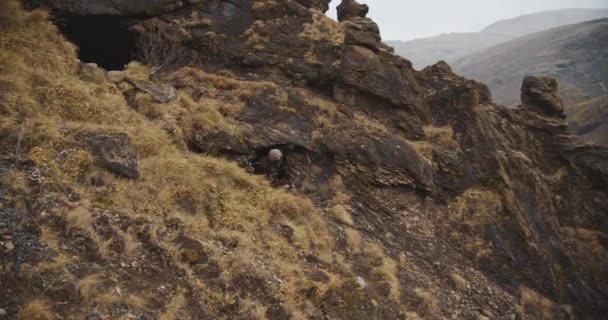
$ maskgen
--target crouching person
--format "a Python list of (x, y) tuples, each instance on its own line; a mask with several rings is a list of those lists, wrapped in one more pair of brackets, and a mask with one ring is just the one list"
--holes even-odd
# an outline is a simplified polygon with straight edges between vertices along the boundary
[(283, 164), (284, 158), (283, 153), (278, 149), (271, 149), (268, 154), (257, 159), (252, 164), (255, 174), (265, 174), (274, 182), (279, 180), (279, 175)]

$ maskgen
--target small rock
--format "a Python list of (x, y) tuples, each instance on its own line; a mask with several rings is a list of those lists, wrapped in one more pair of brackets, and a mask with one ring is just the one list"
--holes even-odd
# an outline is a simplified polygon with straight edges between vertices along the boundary
[(13, 251), (15, 247), (12, 241), (6, 241), (4, 242), (0, 242), (1, 245), (2, 243), (3, 249), (3, 253), (9, 253)]
[(316, 271), (312, 271), (309, 276), (310, 276), (311, 280), (322, 283), (329, 283), (330, 279), (325, 272), (324, 272), (320, 270), (314, 270)]
[(81, 63), (79, 65), (78, 74), (81, 80), (88, 82), (100, 84), (104, 82), (105, 80), (104, 70), (94, 63)]
[(141, 81), (132, 79), (127, 79), (139, 90), (148, 93), (153, 99), (155, 101), (159, 103), (166, 103), (175, 100), (177, 97), (177, 93), (174, 87), (166, 84), (157, 83), (145, 81)]
[(0, 308), (0, 318), (4, 318), (7, 317), (8, 314), (6, 310), (2, 308)]
[(357, 275), (356, 280), (357, 284), (362, 288), (365, 288), (367, 286), (366, 282), (362, 277), (358, 276)]
[(106, 76), (109, 82), (114, 83), (118, 83), (122, 82), (126, 79), (126, 75), (125, 74), (123, 71), (108, 71), (106, 74)]
[(493, 314), (489, 311), (485, 309), (481, 309), (480, 312), (483, 315), (490, 318), (494, 318)]

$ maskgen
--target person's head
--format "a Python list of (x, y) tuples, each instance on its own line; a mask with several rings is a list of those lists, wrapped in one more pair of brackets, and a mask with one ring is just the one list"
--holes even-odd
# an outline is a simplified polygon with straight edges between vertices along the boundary
[(281, 161), (283, 156), (281, 151), (278, 149), (273, 149), (269, 151), (268, 157), (271, 161), (276, 162), (277, 162)]

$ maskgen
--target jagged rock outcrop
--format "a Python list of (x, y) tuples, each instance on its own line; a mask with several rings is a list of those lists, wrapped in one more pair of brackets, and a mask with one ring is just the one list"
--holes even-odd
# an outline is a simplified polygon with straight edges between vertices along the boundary
[(521, 93), (521, 100), (523, 108), (548, 116), (565, 118), (563, 102), (558, 94), (558, 84), (555, 78), (544, 76), (527, 76), (522, 80)]
[(358, 18), (365, 18), (369, 10), (368, 6), (364, 4), (360, 4), (355, 0), (343, 0), (337, 7), (337, 15), (338, 21), (343, 21), (352, 20)]
[[(133, 18), (131, 30), (147, 34), (178, 35), (179, 45), (198, 52), (203, 62), (148, 76), (150, 68), (135, 63), (104, 81), (76, 72), (75, 52), (51, 31), (32, 21), (32, 29), (54, 39), (37, 50), (66, 60), (50, 59), (44, 75), (28, 64), (11, 64), (15, 75), (33, 73), (35, 81), (6, 86), (13, 95), (0, 97), (7, 108), (17, 108), (12, 97), (27, 88), (28, 103), (38, 106), (32, 120), (0, 137), (6, 151), (22, 140), (29, 165), (10, 169), (11, 192), (26, 204), (26, 222), (16, 227), (47, 244), (34, 255), (18, 257), (31, 268), (60, 274), (66, 282), (50, 283), (37, 272), (25, 272), (8, 279), (10, 293), (0, 292), (0, 300), (16, 312), (27, 311), (33, 295), (49, 299), (39, 303), (63, 317), (90, 314), (91, 306), (107, 317), (163, 315), (187, 318), (268, 318), (347, 319), (460, 318), (537, 319), (547, 314), (556, 319), (601, 319), (606, 311), (608, 253), (606, 249), (608, 198), (606, 191), (607, 149), (586, 145), (567, 133), (565, 122), (554, 116), (541, 116), (526, 109), (511, 110), (494, 104), (487, 86), (456, 75), (444, 61), (417, 72), (408, 60), (395, 56), (381, 43), (376, 24), (364, 17), (363, 6), (343, 13), (350, 18), (338, 24), (320, 13), (326, 1), (202, 1), (158, 16)], [(272, 182), (249, 175), (251, 164), (275, 149), (282, 152), (281, 174)], [(138, 179), (123, 179), (107, 173), (98, 146), (114, 158), (137, 159)], [(135, 88), (133, 82), (163, 83), (175, 89), (175, 99), (155, 99), (153, 91)], [(84, 130), (101, 135), (92, 145), (78, 133)], [(96, 162), (89, 162), (87, 150), (92, 152)], [(9, 49), (24, 55), (18, 45)]]

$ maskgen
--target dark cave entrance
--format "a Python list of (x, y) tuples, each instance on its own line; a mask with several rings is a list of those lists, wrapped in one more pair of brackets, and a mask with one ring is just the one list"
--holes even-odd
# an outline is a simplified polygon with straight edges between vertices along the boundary
[(79, 49), (79, 59), (86, 63), (95, 63), (99, 66), (107, 70), (122, 70), (124, 66), (134, 59), (137, 46), (138, 35), (129, 28), (133, 23), (133, 20), (122, 17), (110, 16), (62, 16), (57, 19), (57, 24), (67, 39), (76, 45)]

